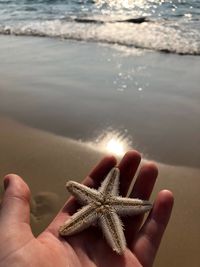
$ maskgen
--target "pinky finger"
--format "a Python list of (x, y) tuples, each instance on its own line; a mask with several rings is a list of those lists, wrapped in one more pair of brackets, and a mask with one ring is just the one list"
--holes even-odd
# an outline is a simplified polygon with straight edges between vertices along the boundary
[(174, 201), (173, 196), (171, 192), (167, 190), (162, 190), (158, 195), (153, 208), (151, 212), (143, 226), (140, 230), (135, 240), (131, 247), (133, 252), (136, 256), (142, 265), (143, 266), (148, 267), (152, 266), (158, 249), (163, 235), (169, 221)]

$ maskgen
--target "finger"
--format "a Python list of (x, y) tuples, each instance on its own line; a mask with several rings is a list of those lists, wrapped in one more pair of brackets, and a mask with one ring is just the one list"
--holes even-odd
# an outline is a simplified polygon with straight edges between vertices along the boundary
[(29, 225), (30, 209), (29, 203), (30, 199), (30, 192), (29, 188), (25, 182), (18, 176), (14, 174), (8, 174), (4, 179), (4, 185), (5, 191), (2, 202), (0, 213), (1, 222), (8, 224), (16, 223), (21, 222), (28, 223)]
[(156, 200), (152, 211), (148, 217), (145, 223), (138, 234), (138, 237), (132, 245), (132, 250), (142, 265), (143, 266), (152, 266), (154, 259), (162, 238), (170, 217), (173, 205), (173, 196), (171, 192), (167, 190), (162, 190), (158, 195)]
[(127, 193), (134, 176), (137, 170), (141, 160), (141, 156), (140, 153), (134, 150), (127, 152), (123, 158), (122, 159), (118, 167), (120, 170), (120, 194), (124, 197)]
[[(135, 198), (139, 198), (144, 200), (148, 200), (150, 196), (152, 191), (158, 174), (158, 170), (156, 165), (152, 162), (145, 162), (143, 166), (141, 168), (138, 174), (138, 176), (134, 185), (131, 194), (130, 192), (130, 197)], [(125, 234), (128, 245), (132, 243), (139, 228), (142, 222), (144, 215), (139, 215), (134, 217), (134, 219), (130, 217), (126, 218), (125, 223)]]
[(141, 168), (138, 174), (138, 176), (134, 185), (131, 194), (130, 192), (130, 197), (144, 199), (144, 200), (148, 200), (150, 196), (154, 186), (156, 179), (158, 175), (158, 169), (155, 163), (151, 162), (145, 162), (143, 166)]
[(116, 165), (116, 159), (115, 157), (110, 155), (103, 158), (93, 169), (90, 173), (82, 182), (84, 184), (90, 187), (97, 188), (98, 188), (101, 182), (112, 168)]
[[(83, 181), (82, 183), (88, 186), (96, 188), (100, 185), (100, 183), (112, 168), (116, 165), (116, 161), (115, 157), (111, 156), (105, 156), (97, 165)], [(61, 224), (66, 220), (68, 216), (72, 214), (79, 208), (79, 204), (74, 197), (70, 197), (69, 199), (61, 210), (53, 221), (49, 226), (47, 230), (51, 232), (55, 235), (57, 236), (58, 234), (58, 229)]]

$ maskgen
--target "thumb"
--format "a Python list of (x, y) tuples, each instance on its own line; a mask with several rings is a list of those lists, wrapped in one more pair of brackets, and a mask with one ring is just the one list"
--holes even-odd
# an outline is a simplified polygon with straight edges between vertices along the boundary
[(30, 190), (26, 183), (18, 176), (14, 174), (10, 174), (4, 177), (4, 185), (5, 191), (1, 205), (0, 214), (0, 216), (1, 222), (8, 224), (24, 222), (22, 223), (28, 223), (29, 225), (30, 219), (30, 207), (29, 203), (30, 199)]

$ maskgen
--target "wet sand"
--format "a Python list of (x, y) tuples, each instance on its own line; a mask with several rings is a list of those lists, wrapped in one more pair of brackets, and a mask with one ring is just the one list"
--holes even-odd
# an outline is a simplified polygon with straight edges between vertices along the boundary
[[(199, 259), (198, 250), (200, 238), (199, 228), (200, 224), (199, 206), (200, 198), (199, 192), (200, 184), (200, 131), (199, 78), (200, 60), (196, 57), (183, 57), (172, 55), (154, 54), (122, 56), (120, 51), (92, 44), (33, 38), (1, 37), (0, 42), (0, 151), (0, 178), (11, 172), (21, 175), (29, 185), (32, 191), (31, 212), (31, 221), (33, 232), (37, 234), (45, 228), (66, 200), (67, 194), (64, 186), (67, 179), (82, 180), (105, 153), (98, 144), (98, 137), (105, 133), (114, 131), (124, 142), (130, 137), (131, 141), (128, 146), (140, 150), (146, 158), (157, 161), (160, 173), (153, 195), (152, 200), (160, 189), (171, 189), (175, 196), (175, 205), (172, 218), (158, 255), (155, 266), (188, 266), (195, 267), (199, 265)], [(0, 192), (2, 196), (3, 190), (1, 186)]]

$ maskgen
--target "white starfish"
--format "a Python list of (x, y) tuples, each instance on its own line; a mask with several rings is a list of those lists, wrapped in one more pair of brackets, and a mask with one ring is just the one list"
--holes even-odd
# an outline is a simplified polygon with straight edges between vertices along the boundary
[(119, 254), (123, 253), (126, 247), (126, 242), (125, 237), (123, 231), (123, 225), (119, 217), (120, 216), (140, 214), (150, 210), (152, 206), (150, 202), (140, 199), (126, 198), (119, 196), (119, 180), (120, 172), (118, 168), (113, 168), (106, 177), (102, 183), (98, 190), (93, 189), (86, 186), (82, 184), (72, 181), (67, 182), (66, 186), (69, 192), (77, 198), (81, 203), (85, 205), (72, 216), (60, 227), (59, 232), (61, 236), (69, 236), (79, 232), (87, 228), (91, 225), (95, 223), (99, 224), (104, 234), (107, 241), (114, 251)]

